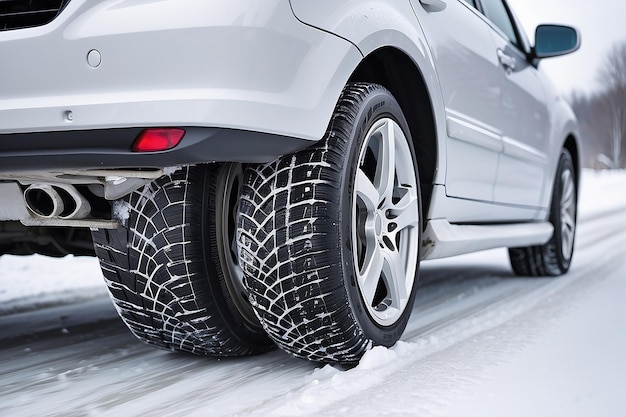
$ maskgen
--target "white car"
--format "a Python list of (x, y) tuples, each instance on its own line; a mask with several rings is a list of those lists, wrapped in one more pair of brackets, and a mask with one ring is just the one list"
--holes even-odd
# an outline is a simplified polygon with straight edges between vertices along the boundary
[(580, 149), (576, 119), (539, 68), (542, 59), (575, 51), (581, 42), (576, 28), (541, 24), (531, 46), (506, 0), (314, 0), (233, 0), (226, 2), (207, 0), (4, 0), (0, 6), (0, 253), (62, 255), (97, 255), (118, 313), (136, 336), (146, 342), (167, 349), (222, 356), (259, 353), (278, 346), (296, 356), (329, 363), (355, 363), (373, 345), (391, 346), (400, 338), (412, 311), (420, 261), (497, 247), (508, 247), (515, 274), (553, 277), (569, 270), (574, 245)]

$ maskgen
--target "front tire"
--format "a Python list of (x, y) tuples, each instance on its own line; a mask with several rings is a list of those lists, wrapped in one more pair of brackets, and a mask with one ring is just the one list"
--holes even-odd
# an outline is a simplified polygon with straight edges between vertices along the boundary
[(268, 164), (248, 169), (240, 203), (239, 230), (240, 260), (255, 311), (268, 334), (283, 349), (295, 356), (323, 362), (354, 363), (373, 345), (391, 346), (399, 339), (407, 324), (415, 297), (421, 229), (420, 183), (409, 129), (399, 105), (387, 90), (376, 84), (349, 84), (342, 94), (324, 139), (313, 147)]
[(114, 230), (97, 230), (92, 232), (95, 247), (111, 297), (123, 321), (140, 340), (163, 349), (215, 356), (237, 356), (265, 352), (274, 346), (255, 317), (243, 291), (242, 274), (232, 251), (234, 240), (234, 216), (241, 177), (241, 168), (235, 164), (188, 166), (163, 177), (134, 192), (117, 204), (118, 217), (126, 217), (124, 226)]
[(577, 179), (572, 157), (568, 149), (562, 149), (554, 182), (550, 213), (550, 221), (554, 228), (554, 233), (551, 239), (544, 245), (509, 249), (510, 262), (515, 273), (522, 276), (558, 276), (566, 273), (569, 269), (573, 255), (576, 230), (577, 210)]

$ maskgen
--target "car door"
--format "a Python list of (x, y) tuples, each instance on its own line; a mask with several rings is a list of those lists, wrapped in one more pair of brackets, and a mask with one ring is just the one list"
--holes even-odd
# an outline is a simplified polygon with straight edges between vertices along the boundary
[(499, 75), (501, 95), (498, 116), (503, 145), (494, 187), (494, 202), (530, 206), (539, 206), (542, 190), (548, 166), (549, 134), (549, 116), (546, 104), (546, 93), (536, 68), (529, 63), (525, 50), (528, 49), (527, 42), (505, 0), (480, 0), (484, 14), (492, 24), (492, 34), (501, 68)]
[(499, 155), (502, 150), (501, 133), (497, 127), (499, 116), (501, 77), (502, 70), (498, 61), (489, 25), (475, 8), (473, 0), (447, 0), (444, 9), (435, 6), (443, 3), (424, 0), (411, 0), (412, 6), (423, 29), (434, 58), (446, 112), (447, 141), (446, 146), (447, 157), (446, 192), (448, 196), (491, 202)]

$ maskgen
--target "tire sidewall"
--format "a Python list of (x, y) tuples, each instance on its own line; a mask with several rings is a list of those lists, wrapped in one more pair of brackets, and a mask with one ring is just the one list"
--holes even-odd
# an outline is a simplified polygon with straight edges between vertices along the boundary
[(412, 290), (406, 307), (399, 319), (393, 324), (389, 326), (381, 326), (370, 315), (362, 297), (357, 281), (356, 268), (353, 255), (352, 228), (352, 213), (355, 183), (361, 149), (371, 127), (382, 118), (391, 118), (400, 126), (408, 141), (418, 188), (418, 197), (420, 217), (419, 234), (421, 239), (422, 226), (420, 184), (414, 148), (412, 142), (409, 128), (398, 103), (388, 91), (381, 87), (366, 96), (362, 102), (351, 131), (344, 163), (344, 169), (341, 184), (341, 211), (339, 220), (344, 282), (350, 309), (358, 326), (366, 338), (371, 340), (374, 345), (391, 346), (399, 339), (403, 332), (410, 316), (415, 297), (419, 267), (419, 253)]

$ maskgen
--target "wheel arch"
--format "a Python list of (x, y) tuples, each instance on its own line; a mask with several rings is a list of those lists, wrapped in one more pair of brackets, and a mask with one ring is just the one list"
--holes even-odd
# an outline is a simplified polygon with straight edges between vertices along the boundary
[(365, 57), (350, 77), (350, 82), (369, 82), (379, 84), (388, 89), (397, 100), (407, 120), (416, 154), (421, 185), (423, 205), (422, 214), (425, 219), (429, 208), (438, 160), (438, 149), (435, 118), (433, 106), (427, 85), (421, 71), (411, 58), (402, 51), (396, 48), (387, 46), (375, 50)]

